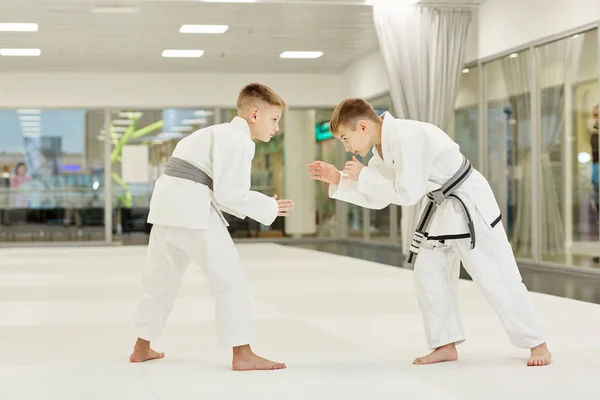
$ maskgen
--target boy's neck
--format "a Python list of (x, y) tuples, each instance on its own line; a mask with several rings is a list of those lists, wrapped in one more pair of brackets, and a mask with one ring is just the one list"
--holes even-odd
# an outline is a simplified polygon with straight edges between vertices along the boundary
[(373, 132), (372, 143), (371, 147), (381, 145), (382, 141), (382, 123), (377, 123)]

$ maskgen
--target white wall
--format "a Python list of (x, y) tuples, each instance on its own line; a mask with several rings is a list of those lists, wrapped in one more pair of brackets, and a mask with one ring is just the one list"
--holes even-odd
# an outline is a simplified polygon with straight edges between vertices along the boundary
[(479, 43), (479, 58), (484, 58), (522, 45), (549, 36), (557, 34), (595, 22), (600, 21), (600, 0), (487, 0), (479, 5), (478, 37)]
[(366, 55), (350, 66), (341, 76), (342, 81), (344, 86), (342, 91), (343, 97), (360, 97), (368, 99), (376, 97), (389, 91), (389, 83), (383, 57), (379, 50), (367, 55)]
[(269, 85), (281, 95), (291, 107), (331, 107), (336, 105), (341, 97), (341, 79), (339, 75), (325, 74), (175, 74), (164, 73), (0, 73), (0, 108), (36, 107), (41, 108), (71, 108), (122, 107), (151, 108), (176, 107), (234, 107), (239, 90), (247, 83), (258, 82)]

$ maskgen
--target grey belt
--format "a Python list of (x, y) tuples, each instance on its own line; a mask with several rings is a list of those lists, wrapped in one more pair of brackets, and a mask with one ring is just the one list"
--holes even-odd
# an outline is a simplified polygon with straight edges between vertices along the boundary
[(464, 158), (461, 168), (439, 189), (431, 192), (427, 194), (428, 201), (417, 225), (409, 251), (406, 260), (407, 264), (414, 264), (421, 244), (423, 241), (428, 239), (428, 228), (435, 214), (437, 207), (443, 203), (449, 197), (458, 201), (462, 208), (468, 223), (469, 234), (471, 239), (471, 249), (475, 248), (475, 236), (474, 225), (470, 214), (466, 206), (460, 198), (453, 193), (461, 184), (465, 182), (474, 169), (468, 159)]
[[(172, 157), (168, 160), (163, 174), (170, 176), (188, 180), (207, 186), (212, 192), (213, 188), (213, 180), (206, 172), (189, 162), (179, 158)], [(229, 225), (221, 212), (213, 200), (211, 198), (211, 204), (214, 209), (227, 227)]]

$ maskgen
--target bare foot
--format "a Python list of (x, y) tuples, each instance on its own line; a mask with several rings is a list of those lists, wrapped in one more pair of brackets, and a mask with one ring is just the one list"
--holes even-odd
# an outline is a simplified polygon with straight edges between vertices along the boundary
[(542, 343), (544, 344), (538, 346), (531, 349), (531, 356), (527, 363), (527, 366), (545, 366), (550, 364), (552, 355), (548, 349), (546, 343)]
[(242, 346), (234, 348), (233, 354), (232, 369), (235, 371), (264, 370), (276, 370), (285, 369), (286, 367), (285, 363), (281, 363), (270, 361), (253, 353), (249, 346)]
[(456, 349), (455, 342), (447, 345), (440, 347), (436, 349), (428, 355), (423, 357), (420, 357), (414, 360), (413, 365), (424, 365), (458, 360), (458, 354)]
[(165, 355), (164, 352), (159, 353), (150, 348), (150, 342), (138, 338), (134, 348), (134, 351), (130, 357), (130, 363), (136, 363), (143, 362), (155, 359), (159, 359), (164, 358)]

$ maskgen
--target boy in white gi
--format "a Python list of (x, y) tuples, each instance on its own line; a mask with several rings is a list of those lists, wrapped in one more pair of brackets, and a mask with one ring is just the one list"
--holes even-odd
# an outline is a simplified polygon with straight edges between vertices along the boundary
[(461, 154), (458, 146), (440, 129), (430, 124), (415, 121), (396, 119), (388, 113), (379, 117), (368, 103), (361, 99), (348, 99), (339, 104), (331, 118), (330, 131), (345, 144), (345, 150), (365, 157), (372, 147), (373, 156), (365, 167), (354, 156), (341, 173), (334, 166), (317, 161), (308, 165), (311, 178), (330, 183), (330, 197), (374, 209), (382, 209), (391, 203), (405, 206), (417, 204), (423, 196), (428, 196), (407, 257), (407, 263), (413, 264), (419, 303), (423, 316), (430, 354), (416, 359), (413, 364), (428, 364), (459, 359), (456, 346), (466, 339), (457, 308), (457, 290), (460, 260), (478, 287), (497, 312), (512, 343), (518, 347), (532, 350), (528, 366), (542, 366), (550, 363), (551, 355), (547, 347), (500, 218), (500, 211), (488, 182)]
[(279, 123), (285, 103), (271, 88), (260, 84), (250, 84), (240, 91), (237, 104), (238, 114), (231, 122), (202, 129), (181, 140), (177, 145), (164, 171), (156, 182), (151, 200), (148, 222), (153, 224), (147, 254), (147, 264), (142, 280), (144, 293), (139, 303), (135, 321), (139, 334), (130, 362), (140, 362), (164, 357), (164, 353), (158, 353), (150, 348), (150, 342), (158, 338), (163, 330), (187, 266), (191, 262), (201, 266), (209, 282), (211, 293), (214, 298), (218, 337), (220, 345), (233, 347), (232, 369), (237, 370), (271, 370), (285, 368), (285, 364), (270, 361), (254, 354), (249, 345), (253, 338), (253, 329), (250, 299), (242, 266), (234, 244), (226, 228), (227, 224), (220, 210), (241, 218), (249, 217), (265, 225), (271, 225), (278, 216), (286, 216), (293, 208), (293, 201), (273, 198), (251, 190), (251, 165), (255, 150), (254, 140), (268, 142), (279, 129)]

